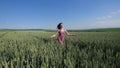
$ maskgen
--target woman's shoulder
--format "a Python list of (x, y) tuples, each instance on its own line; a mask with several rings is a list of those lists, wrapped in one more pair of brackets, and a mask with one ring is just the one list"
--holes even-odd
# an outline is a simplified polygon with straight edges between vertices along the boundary
[(65, 28), (64, 31), (67, 31)]

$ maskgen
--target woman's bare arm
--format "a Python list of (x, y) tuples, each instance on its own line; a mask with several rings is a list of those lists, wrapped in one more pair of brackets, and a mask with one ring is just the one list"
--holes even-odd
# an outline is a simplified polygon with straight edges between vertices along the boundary
[(51, 36), (49, 37), (52, 38), (56, 37), (57, 33), (58, 35), (58, 29), (57, 32)]
[(70, 34), (66, 29), (65, 32), (68, 36), (76, 36), (74, 34)]

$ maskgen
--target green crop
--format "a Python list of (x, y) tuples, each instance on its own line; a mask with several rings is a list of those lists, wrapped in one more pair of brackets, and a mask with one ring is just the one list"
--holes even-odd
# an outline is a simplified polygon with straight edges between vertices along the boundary
[(120, 32), (70, 32), (77, 35), (75, 36), (66, 36), (65, 39), (64, 44), (62, 45), (57, 42), (56, 38), (52, 39), (48, 38), (55, 32), (39, 31), (1, 31), (0, 34), (0, 68), (119, 68), (120, 66)]

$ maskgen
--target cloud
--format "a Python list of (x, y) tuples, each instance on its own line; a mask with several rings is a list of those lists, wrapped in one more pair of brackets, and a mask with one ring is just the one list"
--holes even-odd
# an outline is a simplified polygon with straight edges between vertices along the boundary
[(120, 13), (120, 10), (118, 10), (118, 13)]
[(108, 15), (107, 18), (112, 18), (112, 16), (110, 15)]
[(107, 17), (105, 16), (103, 16), (102, 19), (107, 19)]
[(113, 13), (113, 15), (118, 13), (116, 12), (111, 12), (112, 15)]
[(100, 28), (104, 28), (108, 27), (106, 28), (111, 27), (120, 27), (120, 20), (109, 20), (105, 21), (96, 21), (96, 22), (91, 24), (90, 27)]
[[(96, 21), (89, 25), (91, 27), (101, 28), (112, 27), (120, 27), (120, 19), (119, 21), (120, 18), (118, 18), (120, 15), (120, 10), (118, 10), (114, 12), (110, 12), (112, 13), (102, 17), (98, 17)], [(116, 19), (116, 17), (117, 17), (117, 18)]]
[(111, 14), (115, 15), (120, 13), (120, 9), (114, 12), (111, 12)]
[(106, 20), (111, 18), (120, 14), (120, 10), (116, 10), (118, 11), (112, 12), (110, 14), (100, 17), (97, 18), (97, 20)]
[(95, 18), (98, 20), (104, 20), (112, 18), (112, 15), (106, 15), (106, 16)]
[[(118, 14), (110, 14), (112, 13), (108, 12), (109, 14), (99, 17), (98, 17), (94, 20), (86, 21), (90, 23), (84, 23), (78, 22), (75, 24), (76, 23), (68, 24), (67, 29), (70, 29), (72, 26), (73, 29), (77, 29), (77, 28), (81, 29), (85, 29), (98, 28), (111, 28), (120, 27), (120, 14), (120, 10), (116, 10), (118, 11), (114, 12)], [(83, 22), (84, 22), (84, 21), (83, 20)], [(73, 27), (73, 25), (74, 25), (74, 26)], [(118, 12), (119, 12), (119, 13), (118, 13)]]
[(96, 18), (98, 20), (104, 20), (109, 19), (116, 15), (120, 14), (120, 10), (116, 10), (118, 11), (111, 12), (110, 14), (100, 17)]
[(102, 19), (98, 17), (98, 18), (95, 19), (100, 20)]

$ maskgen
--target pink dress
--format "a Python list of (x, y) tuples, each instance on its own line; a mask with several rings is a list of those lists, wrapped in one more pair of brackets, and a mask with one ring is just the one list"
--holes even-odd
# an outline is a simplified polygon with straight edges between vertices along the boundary
[(61, 30), (58, 32), (59, 34), (57, 39), (59, 43), (63, 42), (64, 40), (65, 35), (65, 31), (61, 31)]

